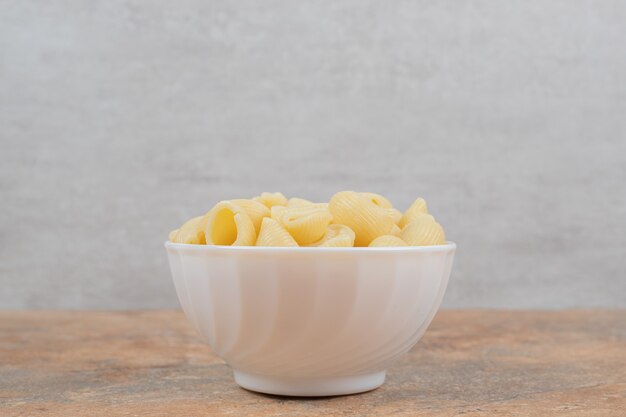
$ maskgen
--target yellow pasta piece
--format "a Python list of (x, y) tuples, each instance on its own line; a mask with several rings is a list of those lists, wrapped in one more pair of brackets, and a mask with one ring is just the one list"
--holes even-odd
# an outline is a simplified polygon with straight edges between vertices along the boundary
[(199, 216), (186, 221), (177, 231), (173, 237), (174, 232), (170, 232), (170, 240), (175, 243), (196, 244), (206, 244), (205, 235), (205, 229), (207, 220), (207, 216)]
[(287, 207), (285, 206), (276, 205), (271, 208), (271, 213), (270, 217), (275, 220), (279, 222), (281, 221), (282, 216), (287, 209)]
[(297, 198), (291, 198), (288, 202), (287, 207), (291, 208), (296, 207), (304, 207), (315, 208), (328, 209), (328, 203), (315, 203), (305, 199)]
[(348, 226), (337, 224), (330, 224), (328, 227), (326, 232), (322, 239), (309, 246), (326, 247), (350, 247), (354, 246), (355, 234)]
[(260, 202), (249, 199), (235, 199), (230, 201), (237, 205), (245, 211), (248, 215), (252, 221), (254, 226), (257, 233), (260, 229), (261, 224), (263, 217), (270, 217), (270, 209), (266, 206)]
[(387, 209), (393, 208), (392, 204), (388, 199), (381, 195), (375, 193), (365, 192), (360, 192), (359, 194), (370, 200), (373, 203), (378, 206), (382, 208)]
[(289, 207), (295, 207), (308, 206), (314, 204), (314, 203), (308, 200), (300, 198), (295, 198), (295, 197), (289, 199), (287, 205)]
[(246, 211), (238, 205), (228, 201), (221, 201), (212, 208), (207, 215), (208, 217), (205, 231), (206, 243), (210, 245), (243, 246), (254, 246), (256, 239), (256, 231), (253, 223)]
[(428, 214), (428, 211), (426, 201), (422, 198), (417, 198), (405, 212), (402, 217), (398, 224), (400, 228), (404, 227), (413, 220), (417, 217), (422, 214)]
[(343, 224), (352, 229), (355, 233), (355, 246), (368, 246), (370, 242), (379, 236), (389, 234), (394, 224), (392, 217), (388, 215), (386, 211), (372, 202), (371, 200), (356, 192), (352, 191), (344, 191), (335, 194), (331, 199), (329, 203), (329, 210), (333, 217), (333, 222), (337, 224)]
[(430, 220), (435, 221), (435, 219), (431, 214), (427, 214), (418, 212), (416, 212), (408, 223), (403, 226), (405, 227), (400, 227), (402, 231), (408, 224), (419, 218), (425, 217), (429, 219)]
[(311, 206), (297, 207), (287, 208), (280, 217), (280, 223), (298, 243), (300, 245), (306, 245), (317, 241), (325, 235), (326, 230), (332, 219), (330, 212), (324, 209)]
[(383, 209), (394, 219), (394, 223), (398, 224), (403, 214), (398, 210), (394, 208), (392, 204), (388, 199), (381, 195), (375, 193), (365, 192), (358, 193), (363, 196), (369, 200), (374, 204)]
[(373, 240), (369, 245), (369, 247), (390, 247), (405, 246), (409, 246), (405, 241), (398, 237), (393, 235), (383, 235)]
[(168, 238), (171, 242), (191, 244), (262, 246), (364, 247), (440, 245), (445, 243), (445, 231), (429, 212), (424, 198), (417, 198), (404, 213), (394, 208), (389, 200), (380, 194), (365, 192), (343, 191), (335, 194), (328, 203), (317, 203), (297, 197), (288, 199), (280, 192), (271, 193), (265, 192), (251, 199), (237, 199), (219, 202), (205, 215), (190, 219), (179, 228), (170, 232)]
[(445, 244), (445, 233), (441, 225), (437, 222), (432, 215), (422, 215), (417, 217), (404, 227), (400, 236), (406, 243), (412, 246), (417, 246), (440, 245)]
[(288, 202), (287, 198), (283, 194), (279, 192), (272, 193), (264, 192), (259, 196), (252, 199), (259, 202), (271, 209), (272, 206), (279, 205), (286, 206)]
[(256, 246), (278, 246), (297, 247), (298, 245), (291, 235), (278, 222), (271, 218), (265, 217), (267, 218), (263, 218), (258, 238), (257, 237)]
[(389, 216), (391, 216), (395, 224), (397, 225), (400, 223), (403, 216), (402, 212), (394, 208), (387, 208), (385, 210)]

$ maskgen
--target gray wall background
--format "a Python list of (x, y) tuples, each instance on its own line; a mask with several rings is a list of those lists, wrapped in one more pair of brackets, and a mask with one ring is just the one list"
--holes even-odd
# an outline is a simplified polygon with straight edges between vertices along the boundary
[(459, 250), (444, 306), (525, 308), (626, 307), (626, 3), (619, 1), (545, 0), (515, 1), (229, 1), (0, 1), (0, 308), (156, 308), (177, 306), (162, 244), (168, 232), (187, 218), (204, 212), (220, 199), (254, 195), (267, 189), (323, 201), (341, 189), (371, 190), (385, 194), (403, 209), (414, 197), (423, 195)]

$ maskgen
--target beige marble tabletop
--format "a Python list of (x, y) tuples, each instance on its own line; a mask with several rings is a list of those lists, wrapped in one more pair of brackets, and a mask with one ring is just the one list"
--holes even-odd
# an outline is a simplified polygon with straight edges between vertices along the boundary
[(327, 398), (295, 398), (271, 396), (246, 391), (235, 384), (230, 370), (194, 333), (180, 311), (95, 312), (91, 311), (0, 311), (0, 416), (345, 416), (350, 415), (391, 416), (626, 416), (626, 311), (580, 310), (554, 312), (478, 310), (440, 311), (422, 340), (389, 370), (386, 383), (380, 388), (364, 394)]

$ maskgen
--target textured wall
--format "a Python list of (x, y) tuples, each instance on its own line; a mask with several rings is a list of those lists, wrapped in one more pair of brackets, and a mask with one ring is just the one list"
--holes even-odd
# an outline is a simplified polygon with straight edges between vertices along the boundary
[(449, 307), (626, 307), (626, 3), (618, 1), (545, 0), (517, 1), (317, 1), (49, 2), (0, 0), (0, 308), (114, 308), (173, 307), (177, 305), (162, 244), (168, 232), (186, 218), (204, 212), (218, 199), (276, 190), (315, 199), (326, 199), (339, 189), (373, 190), (386, 194), (404, 208), (415, 196), (424, 196), (459, 248), (445, 304)]

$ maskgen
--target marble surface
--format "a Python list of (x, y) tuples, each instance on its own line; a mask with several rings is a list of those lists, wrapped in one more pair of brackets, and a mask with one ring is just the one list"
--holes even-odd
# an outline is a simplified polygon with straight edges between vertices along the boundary
[(389, 370), (387, 381), (381, 388), (362, 394), (330, 398), (292, 398), (263, 395), (244, 390), (235, 385), (230, 369), (195, 336), (182, 314), (177, 311), (92, 312), (86, 311), (0, 311), (0, 414), (4, 417), (31, 416), (230, 416), (474, 416), (575, 416), (622, 417), (626, 408), (626, 310), (579, 310), (555, 312), (480, 310), (444, 310), (439, 313), (422, 340)]
[(626, 232), (626, 53), (626, 3), (619, 1), (556, 0), (502, 1), (329, 1), (150, 1), (116, 0), (97, 2), (0, 1), (0, 308), (176, 308), (177, 304), (162, 245), (167, 233), (187, 218), (204, 213), (219, 199), (250, 196), (269, 189), (323, 201), (342, 188), (383, 192), (402, 209), (416, 196), (424, 196), (459, 249), (444, 306), (509, 308), (626, 307)]

